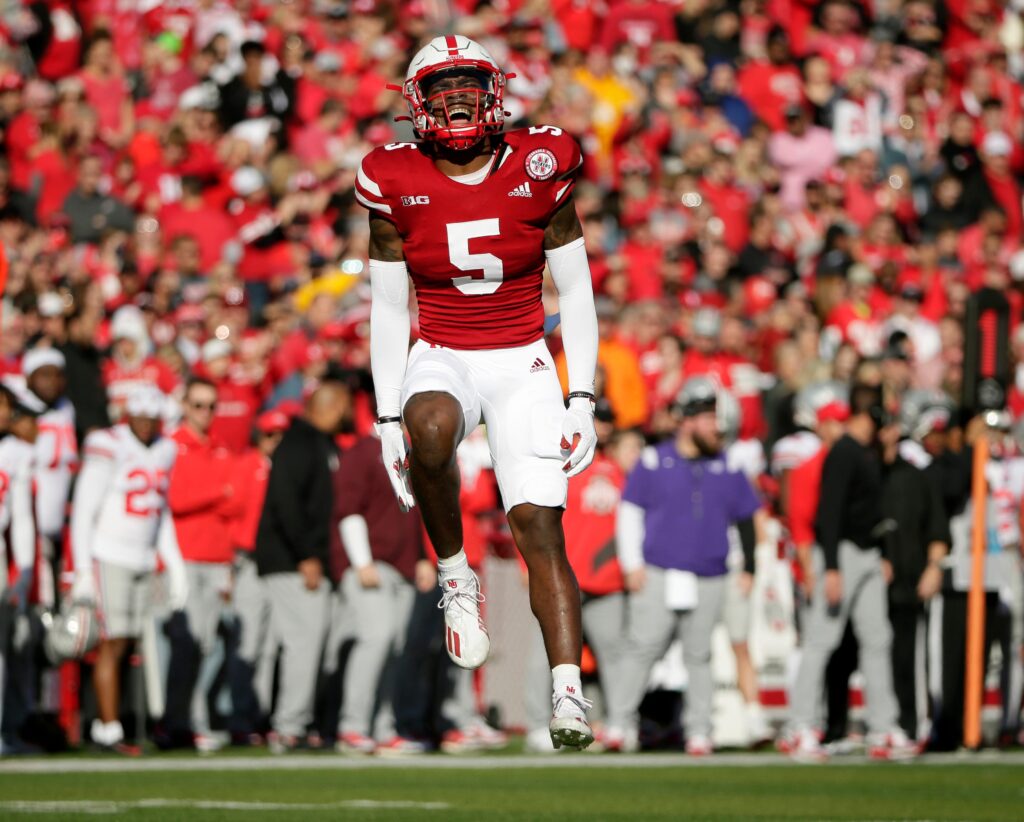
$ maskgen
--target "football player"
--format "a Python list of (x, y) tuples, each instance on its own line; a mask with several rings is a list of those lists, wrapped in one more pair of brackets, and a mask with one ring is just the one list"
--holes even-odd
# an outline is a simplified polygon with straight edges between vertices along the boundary
[(53, 576), (49, 563), (53, 562), (61, 542), (73, 466), (78, 459), (74, 409), (66, 394), (65, 356), (55, 348), (32, 348), (25, 353), (21, 364), (27, 387), (46, 407), (38, 422), (38, 435), (35, 446), (36, 450), (35, 505), (39, 534), (43, 539), (42, 552), (48, 563), (40, 568), (40, 595), (45, 604), (52, 605), (54, 594)]
[(104, 630), (93, 672), (99, 715), (90, 728), (92, 739), (101, 749), (136, 756), (139, 749), (124, 743), (124, 732), (118, 717), (120, 664), (132, 641), (140, 637), (152, 600), (153, 577), (159, 555), (167, 570), (171, 610), (184, 608), (187, 590), (185, 571), (167, 506), (168, 479), (176, 454), (176, 443), (160, 435), (161, 416), (166, 402), (165, 395), (153, 386), (142, 385), (133, 389), (126, 400), (127, 422), (94, 432), (85, 439), (83, 463), (73, 496), (71, 530), (75, 575), (72, 597), (75, 601), (96, 601)]
[[(462, 35), (436, 37), (413, 57), (402, 90), (418, 141), (380, 146), (364, 158), (357, 175), (356, 197), (370, 211), (371, 355), (383, 456), (396, 495), (407, 507), (417, 503), (437, 554), (449, 656), (465, 669), (481, 666), (489, 653), (489, 639), (479, 613), (480, 590), (463, 552), (456, 446), (483, 420), (503, 502), (516, 543), (529, 568), (531, 607), (541, 626), (554, 683), (551, 735), (555, 746), (586, 747), (592, 740), (580, 684), (581, 627), (579, 589), (565, 554), (561, 521), (569, 477), (584, 471), (595, 455), (594, 380), (598, 334), (589, 267), (572, 194), (582, 159), (578, 143), (558, 127), (544, 125), (504, 133), (503, 97), (507, 76), (483, 47)], [(558, 292), (570, 391), (567, 409), (543, 335), (542, 279), (546, 263)], [(411, 274), (418, 302), (420, 339), (409, 349), (408, 281)], [(412, 445), (407, 451), (401, 423), (405, 424)]]
[(7, 671), (9, 647), (14, 644), (15, 620), (26, 612), (33, 576), (36, 547), (35, 518), (33, 514), (33, 480), (35, 472), (35, 442), (37, 438), (37, 417), (45, 411), (45, 405), (22, 385), (6, 382), (0, 385), (0, 715), (8, 732), (0, 740), (0, 755), (21, 750), (15, 732), (22, 718), (16, 709), (14, 718), (3, 715), (5, 685), (9, 678), (20, 688), (24, 683), (15, 659), (10, 661), (12, 671)]

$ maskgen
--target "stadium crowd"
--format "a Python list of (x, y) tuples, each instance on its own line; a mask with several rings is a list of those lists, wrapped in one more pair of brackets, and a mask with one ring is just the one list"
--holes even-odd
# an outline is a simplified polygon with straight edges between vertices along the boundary
[[(3, 251), (0, 327), (0, 524), (7, 530), (2, 750), (19, 751), (35, 711), (67, 702), (70, 651), (47, 644), (34, 626), (69, 602), (119, 598), (80, 690), (86, 727), (62, 730), (126, 752), (120, 680), (133, 643), (171, 649), (149, 716), (157, 744), (205, 749), (267, 741), (276, 750), (335, 744), (345, 751), (407, 754), (504, 746), (506, 736), (486, 723), (474, 676), (449, 665), (442, 646), (434, 562), (415, 513), (401, 514), (377, 455), (368, 344), (367, 218), (353, 191), (361, 158), (375, 145), (411, 139), (403, 98), (390, 90), (425, 37), (453, 30), (481, 41), (508, 73), (508, 126), (554, 124), (578, 138), (586, 159), (575, 195), (592, 270), (600, 331), (597, 463), (571, 483), (565, 527), (605, 699), (605, 748), (626, 751), (646, 741), (635, 718), (650, 669), (678, 632), (690, 674), (707, 665), (707, 637), (718, 616), (693, 604), (723, 600), (752, 742), (770, 739), (748, 646), (750, 573), (781, 558), (803, 609), (804, 665), (830, 668), (795, 673), (794, 716), (779, 745), (811, 760), (824, 755), (823, 679), (828, 681), (827, 741), (843, 740), (850, 655), (866, 676), (870, 735), (879, 757), (908, 755), (918, 739), (949, 749), (960, 744), (970, 450), (979, 437), (991, 438), (989, 641), (1003, 644), (1003, 738), (1019, 733), (1024, 617), (1020, 525), (1024, 492), (1024, 253), (1023, 248), (1024, 8), (997, 0), (597, 0), (340, 0), (119, 2), (115, 0), (43, 0), (0, 8), (0, 241)], [(702, 437), (723, 447), (745, 483), (728, 493), (756, 510), (756, 551), (732, 549), (726, 592), (703, 585), (726, 574), (725, 554), (697, 566), (661, 556), (622, 529), (620, 495), (651, 524), (660, 442), (678, 442), (682, 454)], [(982, 287), (1009, 300), (1013, 374), (1006, 411), (985, 424), (960, 413), (967, 299)], [(466, 551), (474, 568), (511, 548), (484, 441), (473, 436), (460, 449)], [(889, 530), (833, 533), (823, 555), (818, 489), (830, 482), (829, 446), (857, 441), (865, 452), (849, 488), (887, 489), (872, 512)], [(710, 694), (686, 707), (690, 753), (710, 753)], [(914, 639), (928, 608), (942, 672), (925, 686)], [(665, 571), (695, 572), (702, 588), (668, 582), (663, 600), (640, 597)], [(824, 519), (849, 522), (862, 498), (841, 509), (842, 485)], [(622, 637), (657, 624), (657, 637), (638, 650)], [(208, 698), (225, 668), (231, 707)], [(321, 592), (312, 607), (294, 607), (301, 589)], [(725, 512), (720, 538), (749, 514)], [(829, 588), (841, 570), (851, 593), (846, 599)], [(531, 671), (527, 703), (547, 694)], [(106, 488), (117, 488), (123, 511), (111, 513)], [(544, 705), (527, 709), (531, 723), (544, 724)], [(141, 543), (153, 546), (142, 561), (126, 557)], [(132, 458), (145, 468), (117, 474)]]

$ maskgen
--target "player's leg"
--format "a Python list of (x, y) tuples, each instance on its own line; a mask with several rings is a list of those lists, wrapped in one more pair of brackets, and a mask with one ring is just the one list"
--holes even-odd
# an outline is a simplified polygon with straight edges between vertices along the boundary
[(124, 731), (119, 719), (121, 663), (131, 644), (141, 633), (141, 618), (143, 590), (148, 591), (142, 580), (133, 571), (98, 560), (97, 566), (98, 595), (105, 635), (98, 648), (93, 671), (93, 684), (96, 695), (98, 715), (91, 728), (93, 742), (106, 749), (122, 753), (135, 754), (137, 750), (124, 745)]
[(426, 391), (412, 395), (403, 409), (403, 418), (410, 437), (410, 478), (414, 494), (430, 539), (440, 559), (450, 558), (462, 551), (463, 537), (459, 500), (460, 478), (456, 457), (456, 450), (464, 435), (465, 424), (462, 406), (454, 396), (442, 391)]
[(446, 634), (445, 641), (450, 658), (461, 667), (476, 668), (483, 664), (489, 652), (489, 640), (480, 615), (479, 605), (482, 598), (477, 577), (470, 568), (462, 546), (463, 535), (459, 501), (460, 479), (455, 450), (463, 437), (480, 422), (480, 407), (476, 389), (469, 369), (456, 353), (448, 349), (428, 347), (422, 341), (413, 347), (402, 391), (403, 417), (410, 439), (409, 467), (411, 484), (425, 527), (438, 556), (438, 581), (443, 593), (442, 608), (445, 615)]
[(688, 676), (684, 723), (687, 739), (687, 752), (698, 755), (710, 754), (712, 750), (711, 737), (712, 728), (711, 715), (713, 691), (713, 682), (711, 668), (711, 642), (712, 632), (721, 615), (722, 604), (725, 592), (726, 577), (698, 577), (698, 594), (696, 607), (684, 613), (681, 619), (681, 635), (683, 646), (683, 656)]
[(561, 524), (562, 508), (546, 507), (522, 502), (507, 513), (513, 536), (527, 566), (529, 574), (529, 592), (531, 609), (540, 626), (548, 659), (552, 672), (554, 696), (554, 715), (549, 727), (555, 746), (587, 747), (593, 740), (593, 735), (585, 716), (586, 702), (583, 698), (580, 671), (582, 635), (580, 595), (575, 576), (565, 554), (564, 536)]

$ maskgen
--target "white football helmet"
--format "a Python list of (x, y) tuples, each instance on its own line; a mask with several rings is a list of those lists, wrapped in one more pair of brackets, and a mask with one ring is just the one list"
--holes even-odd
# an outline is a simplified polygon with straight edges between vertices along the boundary
[(831, 380), (813, 383), (800, 390), (794, 398), (793, 411), (794, 422), (798, 427), (811, 431), (817, 427), (819, 420), (819, 412), (824, 408), (832, 404), (849, 406), (849, 389), (843, 382)]
[[(403, 87), (390, 87), (401, 91), (409, 106), (410, 118), (418, 138), (436, 142), (450, 149), (463, 150), (473, 147), (487, 135), (501, 132), (506, 114), (503, 107), (504, 90), (508, 79), (514, 75), (503, 72), (491, 55), (478, 43), (462, 35), (448, 35), (434, 38), (416, 54), (409, 65)], [(435, 91), (433, 85), (447, 78), (465, 78), (465, 82), (455, 83)]]
[(919, 389), (906, 392), (900, 405), (900, 420), (902, 432), (905, 436), (919, 442), (932, 431), (948, 429), (953, 421), (955, 407), (944, 391)]
[(738, 438), (742, 422), (742, 409), (736, 397), (729, 391), (723, 388), (718, 393), (717, 398), (716, 411), (719, 430), (726, 444), (733, 444)]
[(46, 632), (43, 644), (47, 658), (55, 665), (65, 661), (81, 659), (100, 643), (101, 633), (98, 616), (94, 605), (86, 602), (72, 602), (65, 600), (58, 612), (43, 612), (42, 621)]

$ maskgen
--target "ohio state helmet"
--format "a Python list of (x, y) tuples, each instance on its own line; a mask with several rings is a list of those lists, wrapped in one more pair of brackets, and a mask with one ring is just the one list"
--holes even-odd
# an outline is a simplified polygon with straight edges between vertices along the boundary
[(737, 441), (742, 422), (742, 409), (736, 397), (729, 391), (723, 388), (717, 394), (716, 412), (719, 431), (726, 443), (730, 444)]
[[(408, 104), (411, 117), (399, 119), (410, 119), (418, 138), (436, 142), (450, 149), (463, 150), (473, 147), (486, 136), (502, 130), (506, 113), (503, 108), (503, 97), (507, 80), (512, 74), (505, 74), (487, 51), (478, 43), (462, 35), (436, 36), (414, 56), (408, 68), (404, 84), (400, 87), (389, 86), (402, 93)], [(431, 94), (430, 85), (444, 76), (466, 76), (472, 76), (479, 81), (480, 88), (450, 88)], [(465, 122), (453, 121), (452, 114), (468, 118)], [(443, 119), (435, 116), (434, 109), (440, 107), (443, 111)], [(466, 101), (468, 95), (475, 95), (475, 100)]]
[(101, 636), (99, 621), (95, 606), (88, 602), (71, 602), (66, 600), (57, 613), (47, 612), (42, 615), (43, 624), (46, 631), (43, 645), (47, 657), (54, 665), (69, 660), (81, 659), (99, 643)]
[(798, 391), (794, 399), (793, 410), (794, 423), (801, 428), (813, 431), (821, 420), (819, 416), (823, 409), (834, 409), (840, 419), (848, 409), (849, 399), (849, 391), (846, 385), (838, 381), (831, 380), (813, 383)]

